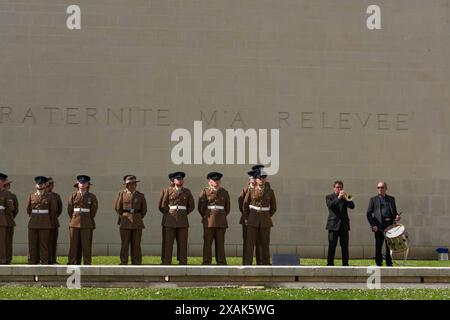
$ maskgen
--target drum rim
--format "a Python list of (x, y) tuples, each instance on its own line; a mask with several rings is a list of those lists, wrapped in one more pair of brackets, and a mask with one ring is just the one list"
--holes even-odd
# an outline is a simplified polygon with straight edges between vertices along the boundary
[(386, 234), (388, 230), (389, 232), (389, 230), (394, 228), (397, 227), (403, 227), (405, 233), (406, 229), (406, 227), (402, 224), (396, 223), (398, 224), (393, 224), (389, 226), (384, 229), (384, 234)]

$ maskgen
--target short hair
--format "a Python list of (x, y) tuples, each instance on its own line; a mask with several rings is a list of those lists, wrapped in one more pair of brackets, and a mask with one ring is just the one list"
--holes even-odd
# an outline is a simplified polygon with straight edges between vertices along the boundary
[(333, 187), (334, 187), (338, 184), (342, 186), (344, 186), (343, 182), (341, 180), (337, 180), (335, 181), (334, 182)]
[(383, 183), (383, 184), (386, 190), (388, 188), (387, 183), (384, 181), (380, 181), (376, 184), (378, 185), (379, 183)]

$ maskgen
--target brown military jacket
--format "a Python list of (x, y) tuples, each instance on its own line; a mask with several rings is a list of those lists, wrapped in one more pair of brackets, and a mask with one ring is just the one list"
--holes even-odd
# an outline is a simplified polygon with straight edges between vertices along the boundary
[(238, 203), (239, 209), (241, 213), (240, 221), (239, 222), (240, 224), (244, 224), (244, 214), (243, 205), (245, 197), (248, 192), (249, 189), (253, 188), (253, 186), (249, 184), (247, 184), (247, 186), (242, 190), (238, 199)]
[[(137, 191), (132, 193), (126, 189), (119, 192), (118, 193), (115, 200), (115, 209), (118, 215), (118, 225), (120, 225), (120, 229), (141, 229), (145, 228), (143, 221), (143, 219), (147, 212), (147, 205), (146, 200), (144, 194)], [(124, 217), (124, 213), (126, 214)]]
[[(198, 210), (202, 218), (202, 222), (205, 228), (228, 228), (227, 217), (230, 211), (230, 197), (228, 191), (223, 188), (214, 189), (210, 187), (206, 187), (208, 188), (204, 188), (200, 195), (198, 203)], [(212, 205), (223, 206), (225, 209), (208, 209), (208, 206), (214, 206)]]
[(0, 210), (0, 226), (5, 227), (11, 227), (15, 226), (14, 218), (13, 213), (14, 207), (12, 195), (9, 191), (5, 190), (0, 190), (0, 206), (5, 207), (1, 209)]
[(58, 219), (62, 212), (63, 208), (63, 206), (61, 198), (59, 194), (54, 192), (49, 192), (50, 195), (55, 199), (57, 206), (57, 212), (55, 217), (51, 220), (52, 226), (52, 228), (59, 228), (60, 226), (59, 219)]
[[(248, 220), (248, 226), (259, 227), (272, 227), (273, 225), (271, 217), (275, 214), (276, 210), (276, 201), (274, 191), (266, 184), (262, 190), (257, 186), (253, 188), (246, 194), (243, 205), (244, 217), (245, 220)], [(251, 205), (258, 207), (268, 207), (271, 209), (268, 211), (258, 211), (254, 209), (249, 207)]]
[[(70, 219), (69, 227), (75, 228), (90, 229), (95, 229), (95, 221), (94, 219), (97, 212), (98, 206), (98, 202), (96, 196), (88, 191), (83, 195), (78, 191), (74, 191), (71, 195), (69, 199), (68, 206), (68, 212)], [(81, 212), (77, 210), (77, 208), (88, 209), (90, 212)]]
[[(170, 187), (164, 195), (161, 207), (167, 216), (164, 222), (164, 227), (178, 228), (182, 228), (189, 227), (188, 219), (187, 215), (193, 211), (195, 207), (194, 200), (191, 192), (189, 189), (182, 187), (178, 190), (174, 187)], [(169, 206), (185, 206), (187, 209), (170, 209)]]
[[(28, 228), (31, 229), (52, 229), (52, 219), (55, 219), (57, 212), (57, 205), (54, 197), (47, 192), (44, 192), (41, 196), (36, 192), (29, 195), (27, 203), (27, 213), (30, 217)], [(33, 213), (32, 210), (48, 210), (48, 213)]]

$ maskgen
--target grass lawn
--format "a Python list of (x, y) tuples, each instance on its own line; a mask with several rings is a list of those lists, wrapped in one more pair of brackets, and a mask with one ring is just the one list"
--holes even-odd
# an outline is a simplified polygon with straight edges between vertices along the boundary
[(233, 288), (166, 288), (162, 289), (152, 288), (129, 288), (125, 289), (95, 288), (84, 288), (77, 290), (61, 288), (27, 287), (2, 286), (0, 290), (0, 299), (31, 300), (119, 300), (264, 300), (268, 299), (275, 300), (450, 300), (450, 289), (399, 289), (377, 290), (350, 289), (340, 290), (305, 289), (283, 289), (265, 288), (261, 289)]
[[(330, 290), (320, 289), (254, 288), (223, 287), (219, 288), (115, 288), (84, 288), (77, 290), (72, 290), (62, 287), (31, 287), (6, 285), (0, 287), (0, 299), (41, 300), (39, 299), (50, 300), (123, 300), (235, 300), (263, 300), (267, 299), (274, 300), (450, 300), (450, 289), (391, 289), (375, 290), (353, 289)], [(406, 261), (399, 261), (393, 265), (401, 266), (422, 267), (450, 267), (450, 261), (424, 260), (410, 260)], [(114, 256), (94, 256), (93, 265), (119, 265), (119, 257)], [(301, 259), (301, 266), (326, 266), (326, 259)], [(369, 266), (375, 264), (372, 259), (350, 260), (350, 266)], [(142, 261), (146, 265), (160, 265), (160, 257), (154, 256), (145, 256)], [(13, 260), (13, 264), (27, 264), (27, 256), (16, 256)], [(228, 265), (241, 265), (241, 257), (228, 257)], [(189, 265), (201, 265), (202, 257), (189, 257)], [(67, 263), (67, 257), (58, 257), (58, 263), (62, 265)], [(340, 266), (340, 261), (336, 259), (336, 265)]]
[[(426, 260), (408, 260), (406, 261), (398, 260), (394, 262), (394, 266), (428, 267), (450, 267), (450, 261)], [(94, 265), (119, 265), (120, 261), (119, 256), (94, 256), (92, 263)], [(326, 266), (326, 259), (301, 259), (301, 266)], [(374, 259), (356, 259), (354, 260), (350, 260), (350, 266), (371, 266), (375, 265)], [(160, 257), (156, 256), (143, 256), (143, 264), (148, 265), (160, 265)], [(228, 265), (242, 265), (242, 257), (227, 257)], [(26, 256), (15, 256), (13, 259), (13, 264), (27, 264), (28, 262)], [(189, 265), (201, 265), (202, 259), (201, 257), (189, 257), (188, 261)], [(58, 257), (58, 264), (67, 264), (67, 257)], [(337, 266), (341, 265), (341, 261), (336, 258), (335, 262)], [(175, 257), (172, 264), (177, 265)]]

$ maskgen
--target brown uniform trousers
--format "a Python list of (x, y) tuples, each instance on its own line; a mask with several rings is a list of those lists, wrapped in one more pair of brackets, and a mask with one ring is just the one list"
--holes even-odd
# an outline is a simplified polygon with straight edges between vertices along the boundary
[[(256, 241), (259, 241), (261, 248), (261, 265), (270, 265), (270, 252), (269, 248), (270, 242), (270, 230), (273, 225), (271, 217), (276, 213), (276, 201), (274, 191), (267, 185), (262, 189), (255, 187), (250, 190), (245, 197), (243, 205), (244, 217), (248, 222), (246, 250), (244, 265), (251, 265), (253, 261), (253, 254), (255, 247)], [(250, 206), (269, 208), (268, 211), (250, 208)]]
[(27, 213), (30, 217), (28, 225), (29, 254), (28, 259), (30, 264), (38, 264), (39, 262), (43, 264), (49, 264), (49, 240), (50, 230), (52, 227), (52, 221), (55, 217), (57, 213), (57, 205), (54, 197), (47, 192), (45, 192), (40, 195), (36, 192), (29, 195), (27, 203)]
[[(245, 255), (247, 239), (247, 230), (248, 228), (245, 222), (243, 211), (243, 204), (245, 197), (248, 192), (248, 190), (253, 188), (254, 187), (249, 184), (248, 186), (243, 189), (238, 199), (238, 204), (241, 215), (239, 223), (242, 225), (242, 231), (243, 243), (242, 250), (243, 248), (242, 255), (242, 264), (244, 264), (245, 260)], [(262, 264), (261, 259), (261, 248), (258, 239), (256, 239), (255, 246), (255, 254), (257, 266)]]
[(10, 192), (6, 190), (0, 190), (0, 264), (9, 264), (9, 249), (10, 231), (14, 225), (13, 214), (13, 209), (14, 209), (12, 197)]
[[(163, 264), (171, 264), (172, 260), (173, 245), (175, 238), (177, 241), (177, 247), (179, 247), (179, 265), (187, 265), (188, 232), (189, 224), (187, 215), (193, 211), (195, 207), (194, 200), (190, 190), (186, 188), (182, 187), (178, 189), (174, 187), (170, 187), (164, 196), (161, 206), (162, 209), (166, 215), (164, 223), (164, 235), (165, 239), (164, 241), (165, 245), (164, 250), (164, 259)], [(187, 209), (177, 208), (169, 208), (174, 206), (183, 206)]]
[[(198, 203), (198, 210), (202, 218), (202, 222), (204, 227), (203, 262), (204, 265), (210, 265), (212, 261), (212, 243), (215, 242), (215, 249), (216, 261), (218, 265), (226, 265), (225, 244), (225, 236), (226, 228), (228, 228), (227, 217), (230, 211), (230, 197), (228, 192), (223, 188), (213, 189), (215, 188), (208, 187), (201, 192)], [(211, 206), (222, 206), (223, 208), (211, 208)]]
[(15, 224), (14, 220), (18, 214), (19, 210), (18, 200), (16, 195), (10, 192), (13, 203), (13, 209), (12, 213), (13, 217), (13, 221), (12, 226), (8, 227), (7, 252), (7, 264), (9, 264), (12, 262), (13, 254), (13, 241)]
[(70, 219), (69, 227), (70, 229), (70, 245), (68, 257), (68, 264), (81, 264), (81, 258), (83, 258), (83, 263), (89, 266), (92, 262), (92, 245), (93, 231), (95, 228), (95, 220), (94, 220), (98, 207), (98, 202), (96, 196), (88, 191), (82, 195), (80, 191), (76, 191), (71, 194), (68, 204), (68, 212)]
[[(161, 191), (158, 203), (158, 209), (163, 215), (161, 224), (162, 230), (162, 235), (161, 254), (161, 262), (163, 265), (164, 261), (165, 239), (165, 228), (164, 226), (167, 215), (164, 210), (162, 206), (162, 202), (165, 194), (168, 190), (170, 188), (166, 188)], [(180, 251), (178, 245), (177, 247), (177, 261), (180, 261), (179, 254)], [(178, 242), (178, 239), (175, 240)]]
[(59, 194), (54, 192), (50, 192), (49, 194), (54, 197), (57, 205), (57, 212), (56, 216), (52, 220), (52, 229), (50, 229), (49, 242), (49, 264), (55, 264), (57, 261), (57, 244), (60, 224), (59, 223), (59, 219), (58, 219), (62, 212), (63, 208), (63, 206), (61, 198)]
[(121, 264), (124, 265), (128, 264), (129, 253), (131, 248), (131, 261), (133, 265), (142, 265), (142, 255), (141, 246), (142, 230), (145, 228), (143, 220), (147, 212), (147, 203), (144, 195), (138, 191), (132, 193), (126, 189), (117, 194), (115, 201), (115, 209), (118, 215), (118, 225), (120, 225), (121, 247), (120, 256)]

